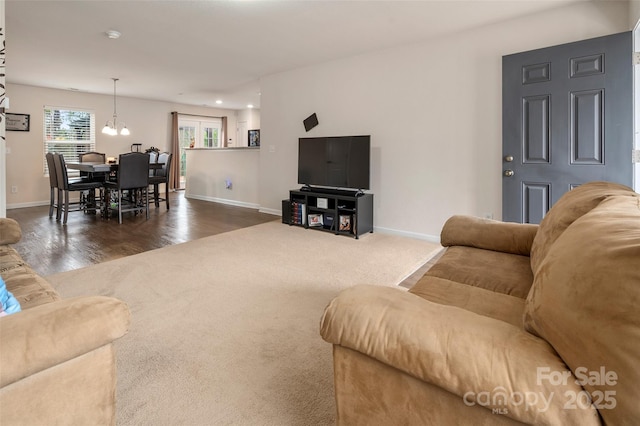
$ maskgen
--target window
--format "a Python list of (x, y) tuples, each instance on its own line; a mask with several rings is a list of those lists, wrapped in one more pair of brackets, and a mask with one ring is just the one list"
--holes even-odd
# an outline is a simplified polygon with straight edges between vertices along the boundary
[[(66, 162), (77, 162), (79, 159), (79, 154), (84, 152), (95, 151), (95, 113), (91, 111), (47, 106), (44, 107), (44, 154), (49, 152), (63, 154), (64, 158)], [(43, 154), (44, 173), (48, 176), (48, 167)], [(79, 172), (70, 171), (70, 176)]]
[(220, 131), (219, 127), (210, 127), (203, 124), (202, 130), (203, 134), (203, 141), (204, 147), (212, 148), (220, 146), (219, 139), (219, 135)]

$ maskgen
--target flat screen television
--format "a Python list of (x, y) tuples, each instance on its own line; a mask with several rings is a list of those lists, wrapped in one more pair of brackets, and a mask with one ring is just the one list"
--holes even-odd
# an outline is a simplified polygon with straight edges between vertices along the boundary
[(298, 183), (303, 185), (341, 188), (349, 188), (362, 190), (370, 188), (370, 135), (362, 136), (316, 137), (299, 138), (298, 173)]

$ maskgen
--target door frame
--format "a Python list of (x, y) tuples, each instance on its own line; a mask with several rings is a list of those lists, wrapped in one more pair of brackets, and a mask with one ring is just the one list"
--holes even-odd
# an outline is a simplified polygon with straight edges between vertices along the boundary
[[(640, 65), (637, 60), (634, 60), (633, 71), (633, 89), (634, 93), (633, 100), (633, 124), (634, 144), (633, 144), (636, 155), (640, 152)], [(633, 31), (633, 51), (636, 56), (640, 54), (640, 20), (638, 20)], [(634, 183), (633, 188), (636, 192), (640, 192), (640, 161), (635, 161), (633, 169), (633, 181)]]

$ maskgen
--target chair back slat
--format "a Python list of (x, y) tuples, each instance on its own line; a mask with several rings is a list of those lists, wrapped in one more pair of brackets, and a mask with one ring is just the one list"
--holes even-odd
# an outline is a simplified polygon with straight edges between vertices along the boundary
[[(146, 151), (146, 152), (149, 156), (149, 164), (154, 164), (158, 162), (158, 152), (152, 149)], [(151, 169), (150, 167), (149, 172), (149, 176), (152, 177), (156, 175), (156, 173), (157, 169)]]
[(63, 154), (57, 153), (52, 157), (54, 161), (58, 187), (63, 190), (69, 190), (69, 182), (66, 164), (64, 159)]

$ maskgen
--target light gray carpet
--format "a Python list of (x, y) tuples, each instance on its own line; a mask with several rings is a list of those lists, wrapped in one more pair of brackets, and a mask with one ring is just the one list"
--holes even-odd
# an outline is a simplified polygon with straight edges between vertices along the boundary
[(259, 225), (47, 277), (63, 297), (98, 294), (116, 297), (128, 303), (132, 316), (130, 332), (116, 343), (118, 362), (117, 421), (120, 425), (327, 425), (335, 422), (332, 374), (331, 346), (319, 337), (319, 322), (325, 306), (342, 289), (361, 283), (394, 286), (422, 265), (440, 249), (439, 245), (424, 241), (376, 233), (364, 235), (359, 240), (270, 222)]

